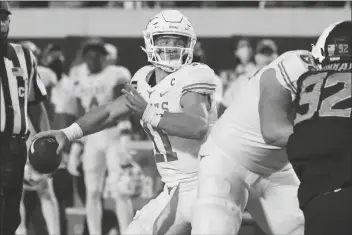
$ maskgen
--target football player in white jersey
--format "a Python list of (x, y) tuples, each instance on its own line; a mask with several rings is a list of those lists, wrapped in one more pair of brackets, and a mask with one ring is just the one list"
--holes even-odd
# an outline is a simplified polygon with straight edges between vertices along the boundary
[[(103, 191), (104, 182), (107, 169), (110, 180), (118, 180), (121, 171), (119, 161), (120, 161), (116, 146), (119, 141), (117, 122), (110, 127), (98, 133), (88, 136), (84, 140), (84, 148), (82, 156), (82, 162), (86, 191), (86, 208), (88, 229), (91, 234), (100, 234), (102, 230), (102, 208), (101, 199)], [(130, 82), (131, 77), (130, 73), (125, 67), (105, 64), (109, 53), (105, 48), (105, 43), (101, 41), (88, 43), (83, 49), (83, 53), (84, 67), (70, 74), (75, 83), (74, 92), (85, 112), (89, 112), (94, 107), (105, 104), (112, 101), (116, 98), (121, 95), (121, 90), (124, 84)], [(131, 199), (125, 195), (120, 195), (117, 189), (113, 191), (116, 202), (116, 207), (117, 217), (119, 221), (120, 230), (123, 232), (131, 221), (133, 217), (133, 209)], [(69, 164), (72, 158), (77, 158), (79, 153), (77, 150), (71, 150)]]
[[(34, 170), (27, 161), (24, 173), (24, 183), (23, 188), (24, 192), (22, 196), (20, 207), (21, 218), (21, 222), (15, 234), (23, 235), (27, 234), (26, 221), (26, 208), (23, 201), (24, 197), (26, 191), (36, 191), (40, 200), (43, 217), (46, 223), (49, 235), (53, 235), (60, 234), (60, 228), (59, 211), (58, 204), (53, 188), (53, 183), (52, 179), (47, 176), (34, 171)], [(51, 69), (44, 66), (38, 66), (38, 71), (44, 84), (46, 89), (49, 90), (56, 84), (57, 80), (57, 76)], [(33, 42), (29, 41), (24, 41), (19, 43), (24, 47), (30, 50), (36, 58), (37, 62), (40, 54), (40, 50)], [(35, 131), (31, 121), (29, 121), (29, 128), (31, 133), (30, 137), (27, 141), (28, 146), (30, 145), (31, 139), (34, 135)], [(44, 102), (49, 113), (50, 111), (46, 101)]]
[(192, 63), (193, 49), (196, 42), (196, 36), (192, 25), (186, 17), (176, 10), (165, 10), (153, 17), (148, 23), (144, 32), (145, 45), (144, 49), (152, 66), (146, 66), (137, 71), (131, 81), (131, 85), (127, 85), (124, 91), (125, 95), (111, 103), (94, 109), (69, 127), (62, 130), (44, 132), (36, 136), (53, 136), (59, 143), (58, 152), (70, 141), (101, 130), (115, 122), (131, 110), (133, 114), (140, 118), (143, 127), (153, 141), (155, 161), (159, 172), (165, 185), (164, 190), (154, 199), (149, 202), (142, 210), (137, 213), (125, 234), (183, 234), (189, 232), (191, 228), (192, 207), (195, 203), (197, 188), (198, 150), (206, 137), (210, 127), (217, 117), (214, 95), (216, 84), (214, 71), (204, 64)]
[(266, 142), (261, 116), (263, 112), (274, 112), (269, 109), (263, 110), (260, 100), (264, 83), (277, 79), (291, 86), (288, 77), (295, 78), (308, 71), (315, 64), (309, 51), (291, 51), (282, 55), (260, 70), (250, 79), (213, 127), (207, 140), (203, 145), (200, 151), (199, 187), (198, 198), (192, 225), (192, 234), (237, 234), (240, 228), (243, 212), (246, 208), (258, 225), (268, 234), (304, 234), (304, 217), (299, 208), (297, 197), (297, 192), (299, 181), (287, 157), (285, 149)]

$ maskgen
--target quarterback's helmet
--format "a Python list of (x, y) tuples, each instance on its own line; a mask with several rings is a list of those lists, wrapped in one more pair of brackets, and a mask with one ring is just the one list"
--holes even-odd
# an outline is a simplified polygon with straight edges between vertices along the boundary
[(350, 60), (352, 56), (352, 21), (343, 21), (341, 22), (337, 22), (332, 24), (326, 28), (325, 28), (323, 32), (317, 41), (316, 45), (312, 45), (312, 53), (315, 59), (321, 64), (326, 64), (334, 62), (342, 61), (346, 59)]
[[(148, 58), (148, 62), (168, 72), (173, 72), (179, 69), (182, 65), (191, 63), (193, 58), (193, 49), (195, 45), (196, 41), (196, 35), (194, 31), (193, 27), (189, 20), (182, 14), (176, 10), (165, 10), (160, 13), (155, 16), (156, 17), (151, 18), (143, 32), (145, 44), (145, 48), (141, 48), (146, 52)], [(186, 38), (186, 45), (184, 48), (172, 47), (166, 47), (156, 46), (155, 43), (156, 37), (161, 35), (181, 36)], [(160, 52), (169, 50), (176, 49), (181, 50), (180, 57), (181, 58), (175, 59), (162, 58), (159, 54)]]

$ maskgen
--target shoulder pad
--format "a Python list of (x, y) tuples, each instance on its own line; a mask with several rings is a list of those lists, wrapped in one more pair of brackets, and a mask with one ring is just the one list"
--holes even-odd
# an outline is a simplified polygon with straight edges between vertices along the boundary
[(317, 66), (314, 61), (312, 54), (308, 51), (302, 50), (293, 50), (295, 51), (290, 51), (283, 54), (279, 57), (272, 63), (268, 67), (274, 68), (276, 72), (276, 77), (280, 84), (285, 88), (290, 91), (292, 95), (295, 95), (297, 90), (297, 81), (301, 75), (309, 71), (316, 70)]
[(185, 93), (191, 91), (206, 94), (214, 94), (217, 84), (217, 80), (216, 82), (217, 77), (213, 70), (205, 64), (199, 63), (193, 63), (185, 66), (178, 73), (179, 77), (177, 80), (181, 81), (182, 93)]

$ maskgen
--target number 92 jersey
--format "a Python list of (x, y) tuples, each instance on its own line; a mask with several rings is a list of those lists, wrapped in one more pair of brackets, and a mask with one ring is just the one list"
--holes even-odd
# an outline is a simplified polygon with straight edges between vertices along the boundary
[(345, 70), (352, 67), (352, 63), (340, 63), (335, 65), (340, 67), (335, 71), (324, 70), (305, 73), (298, 79), (297, 86), (297, 95), (294, 103), (296, 114), (294, 122), (294, 132), (290, 137), (288, 142), (287, 149), (290, 159), (303, 158), (309, 156), (333, 153), (340, 150), (352, 149), (351, 138), (352, 140), (352, 121), (351, 117), (352, 109), (351, 87), (352, 73)]
[[(175, 72), (170, 74), (153, 87), (148, 84), (147, 80), (149, 80), (154, 71), (154, 66), (146, 66), (137, 71), (131, 81), (131, 83), (149, 104), (157, 107), (160, 111), (164, 110), (174, 113), (182, 113), (183, 111), (180, 102), (183, 95), (188, 92), (194, 92), (209, 95), (211, 103), (211, 109), (208, 115), (210, 126), (214, 123), (217, 118), (216, 103), (214, 97), (217, 78), (213, 70), (206, 65), (197, 63), (193, 63), (185, 66)], [(154, 154), (157, 167), (163, 182), (168, 183), (168, 185), (172, 185), (190, 180), (194, 180), (197, 176), (198, 162), (197, 158), (200, 147), (203, 141), (182, 138), (175, 136), (169, 136), (158, 128), (154, 128), (148, 124), (141, 122), (141, 124), (153, 143), (154, 149)]]

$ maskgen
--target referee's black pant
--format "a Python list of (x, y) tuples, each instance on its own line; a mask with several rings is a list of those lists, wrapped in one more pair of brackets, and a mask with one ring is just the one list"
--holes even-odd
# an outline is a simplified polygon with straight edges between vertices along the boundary
[(352, 235), (352, 225), (351, 221), (352, 215), (352, 155), (350, 151), (345, 152), (339, 152), (308, 158), (302, 161), (293, 161), (292, 164), (301, 182), (298, 192), (298, 199), (305, 218), (305, 235), (330, 235), (334, 234), (345, 235)]
[(13, 235), (19, 225), (21, 219), (19, 209), (23, 184), (24, 170), (25, 162), (26, 164), (27, 150), (25, 140), (17, 137), (8, 137), (6, 138), (0, 135), (1, 140), (0, 141), (0, 235)]

